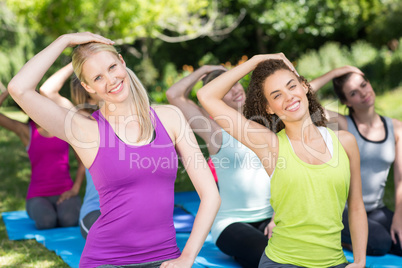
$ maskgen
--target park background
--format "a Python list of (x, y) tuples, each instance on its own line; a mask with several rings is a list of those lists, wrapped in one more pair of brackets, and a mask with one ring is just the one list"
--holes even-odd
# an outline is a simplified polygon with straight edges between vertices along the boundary
[[(299, 73), (310, 80), (334, 68), (348, 65), (360, 67), (369, 79), (378, 97), (376, 104), (379, 113), (402, 120), (402, 43), (402, 1), (398, 0), (164, 0), (0, 0), (0, 90), (5, 87), (26, 61), (64, 33), (88, 31), (100, 34), (113, 40), (130, 68), (134, 70), (145, 86), (153, 103), (167, 103), (165, 92), (173, 84), (204, 64), (224, 64), (228, 69), (239, 64), (256, 54), (283, 52), (295, 65)], [(25, 149), (16, 135), (0, 128), (0, 212), (25, 209), (25, 195), (29, 183), (30, 167)], [(68, 267), (61, 259), (34, 240), (22, 241), (9, 241), (2, 221), (0, 221), (0, 267)], [(0, 112), (23, 122), (27, 118), (16, 106), (12, 99), (8, 97)], [(344, 113), (344, 107), (335, 101), (330, 84), (318, 93), (323, 103)], [(66, 49), (45, 76), (44, 80), (71, 60), (71, 49)], [(181, 166), (176, 183), (176, 191), (192, 190), (188, 177)], [(390, 208), (394, 207), (393, 179), (392, 170), (386, 188), (385, 202)], [(60, 93), (69, 98), (68, 82)], [(250, 76), (246, 76), (241, 82), (246, 89)], [(71, 153), (72, 171), (76, 166), (76, 160)], [(198, 140), (206, 156), (207, 152), (203, 142)], [(85, 182), (80, 193), (84, 195)], [(196, 102), (194, 89), (191, 96)]]

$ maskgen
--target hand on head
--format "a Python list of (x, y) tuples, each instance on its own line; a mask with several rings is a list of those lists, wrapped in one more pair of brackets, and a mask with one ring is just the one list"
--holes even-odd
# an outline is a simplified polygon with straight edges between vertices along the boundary
[(261, 61), (265, 60), (274, 59), (281, 60), (288, 66), (290, 70), (296, 74), (298, 76), (300, 76), (293, 65), (286, 57), (284, 54), (285, 53), (277, 53), (275, 54), (271, 54), (259, 55), (257, 56), (262, 57), (262, 59)]
[(100, 35), (91, 33), (89, 32), (83, 32), (81, 33), (73, 33), (64, 35), (64, 36), (70, 38), (68, 39), (69, 41), (68, 46), (73, 47), (82, 44), (93, 42), (103, 43), (109, 45), (113, 45), (114, 41), (111, 40)]
[(356, 73), (361, 75), (364, 76), (364, 74), (359, 68), (352, 66), (347, 65), (336, 69), (336, 77), (339, 77), (348, 73)]

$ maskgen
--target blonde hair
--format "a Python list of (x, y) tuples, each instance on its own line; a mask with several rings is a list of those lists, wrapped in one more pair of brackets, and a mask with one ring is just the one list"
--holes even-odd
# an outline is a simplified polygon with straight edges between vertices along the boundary
[[(133, 102), (135, 106), (136, 111), (133, 112), (138, 116), (140, 128), (140, 133), (139, 137), (137, 141), (148, 140), (151, 138), (154, 130), (151, 119), (149, 99), (146, 90), (138, 78), (130, 68), (126, 68), (129, 77), (130, 83), (130, 88), (133, 98)], [(83, 65), (90, 56), (99, 52), (106, 51), (111, 53), (119, 59), (119, 55), (114, 46), (99, 43), (89, 43), (77, 46), (73, 52), (72, 59), (72, 63), (74, 72), (80, 81), (87, 83), (82, 73), (82, 69)]]
[(92, 99), (92, 98), (89, 93), (85, 90), (81, 84), (80, 80), (75, 75), (71, 78), (70, 86), (71, 98), (74, 104), (77, 105), (83, 105), (82, 110), (90, 114), (92, 114), (95, 110), (99, 109), (98, 105), (91, 105), (89, 104)]

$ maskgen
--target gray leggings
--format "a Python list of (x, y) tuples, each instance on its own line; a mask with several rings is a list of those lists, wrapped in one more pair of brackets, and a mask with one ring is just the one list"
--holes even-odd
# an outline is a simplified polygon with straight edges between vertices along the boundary
[[(264, 252), (262, 255), (258, 268), (305, 268), (301, 266), (297, 266), (289, 264), (283, 264), (277, 263), (269, 259)], [(331, 268), (343, 268), (347, 266), (348, 264), (349, 263), (345, 263), (336, 266), (328, 267)]]
[(81, 199), (79, 196), (75, 196), (68, 199), (57, 205), (56, 202), (60, 196), (37, 197), (31, 198), (26, 201), (26, 209), (28, 214), (31, 219), (35, 221), (35, 225), (37, 229), (48, 229), (58, 227), (64, 227), (77, 226), (78, 224), (79, 215), (81, 204)]
[(99, 217), (101, 214), (100, 210), (94, 210), (85, 215), (80, 221), (79, 224), (81, 232), (82, 235), (85, 240), (91, 227)]
[(103, 265), (96, 267), (99, 268), (159, 268), (161, 264), (168, 260), (164, 260), (160, 261), (156, 261), (139, 264), (123, 265)]

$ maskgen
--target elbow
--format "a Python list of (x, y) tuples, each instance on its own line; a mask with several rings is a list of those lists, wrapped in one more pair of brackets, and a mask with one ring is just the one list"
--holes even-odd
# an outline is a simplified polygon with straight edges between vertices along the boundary
[(166, 96), (169, 103), (172, 104), (173, 104), (175, 97), (175, 95), (172, 91), (168, 89), (166, 92)]
[(22, 95), (22, 91), (18, 85), (14, 80), (11, 80), (7, 87), (7, 89), (9, 93), (14, 99), (17, 98)]
[(197, 93), (197, 97), (198, 101), (202, 104), (203, 107), (205, 105), (207, 96), (206, 95), (204, 91), (203, 91), (201, 87), (200, 91), (199, 89)]

